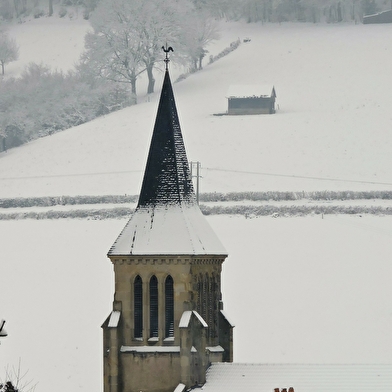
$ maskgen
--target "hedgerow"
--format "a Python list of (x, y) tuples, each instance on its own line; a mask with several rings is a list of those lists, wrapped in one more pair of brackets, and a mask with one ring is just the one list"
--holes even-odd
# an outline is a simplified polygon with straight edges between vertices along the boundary
[[(330, 205), (324, 206), (309, 206), (305, 205), (295, 206), (276, 206), (272, 205), (252, 206), (237, 205), (233, 206), (212, 206), (201, 205), (200, 208), (204, 215), (238, 215), (250, 218), (269, 216), (276, 218), (281, 217), (300, 217), (312, 215), (339, 215), (343, 214), (347, 215), (363, 215), (368, 214), (382, 216), (392, 215), (392, 208), (377, 206), (334, 206)], [(85, 210), (81, 209), (64, 211), (56, 211), (52, 210), (39, 212), (34, 211), (24, 212), (0, 213), (0, 220), (12, 220), (31, 219), (35, 220), (52, 219), (91, 219), (95, 220), (116, 219), (122, 219), (130, 216), (133, 210), (132, 208), (124, 207), (118, 207), (114, 208), (90, 209)]]
[[(275, 192), (271, 191), (265, 192), (241, 192), (219, 193), (215, 192), (211, 193), (201, 193), (199, 197), (200, 202), (223, 202), (256, 201), (284, 201), (307, 200), (323, 201), (364, 200), (392, 200), (392, 191), (387, 190), (385, 191), (325, 191), (303, 192)], [(136, 203), (138, 200), (138, 195), (112, 195), (90, 196), (82, 196), (77, 196), (36, 197), (20, 198), (6, 198), (0, 199), (0, 208), (48, 207), (59, 205), (108, 204), (115, 204)]]

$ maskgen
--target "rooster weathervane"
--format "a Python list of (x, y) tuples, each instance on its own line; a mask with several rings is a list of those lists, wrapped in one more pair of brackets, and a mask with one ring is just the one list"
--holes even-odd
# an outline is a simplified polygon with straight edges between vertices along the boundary
[(170, 46), (168, 47), (166, 42), (166, 47), (164, 46), (162, 46), (162, 50), (165, 52), (165, 56), (164, 63), (165, 61), (165, 66), (166, 72), (168, 69), (168, 64), (170, 60), (169, 59), (169, 54), (170, 50), (172, 52), (174, 51), (172, 47)]

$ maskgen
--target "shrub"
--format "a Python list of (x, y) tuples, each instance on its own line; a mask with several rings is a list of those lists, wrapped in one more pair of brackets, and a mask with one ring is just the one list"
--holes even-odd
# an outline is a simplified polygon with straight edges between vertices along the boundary
[(47, 67), (41, 64), (30, 63), (19, 79), (11, 79), (1, 82), (2, 93), (0, 97), (0, 115), (6, 131), (7, 143), (8, 147), (13, 147), (7, 142), (12, 138), (24, 142), (54, 133), (86, 122), (100, 116), (122, 108), (131, 104), (128, 86), (121, 86), (110, 81), (98, 80), (92, 82), (75, 72), (66, 74), (56, 71), (52, 71)]

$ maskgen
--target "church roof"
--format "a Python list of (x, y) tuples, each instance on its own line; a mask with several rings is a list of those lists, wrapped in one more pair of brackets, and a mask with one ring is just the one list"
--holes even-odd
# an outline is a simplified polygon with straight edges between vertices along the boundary
[(392, 365), (384, 364), (259, 364), (230, 363), (213, 363), (207, 371), (206, 383), (201, 387), (201, 391), (212, 392), (244, 391), (251, 392), (272, 392), (276, 389), (288, 391), (291, 386), (295, 392), (381, 392), (392, 391)]
[(127, 224), (111, 248), (108, 255), (227, 255), (226, 251), (203, 215), (196, 201), (189, 167), (179, 121), (169, 74), (166, 70), (144, 176), (137, 207)]

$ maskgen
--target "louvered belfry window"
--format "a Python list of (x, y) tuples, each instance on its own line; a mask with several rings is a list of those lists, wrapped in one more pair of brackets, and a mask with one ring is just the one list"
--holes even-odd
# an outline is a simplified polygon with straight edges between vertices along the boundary
[(158, 282), (156, 277), (155, 275), (151, 277), (150, 282), (150, 338), (154, 337), (158, 337)]
[(169, 275), (165, 281), (165, 337), (174, 337), (174, 297), (173, 278)]
[(137, 275), (134, 281), (134, 338), (142, 338), (143, 328), (143, 306), (142, 285), (142, 281), (141, 276)]

